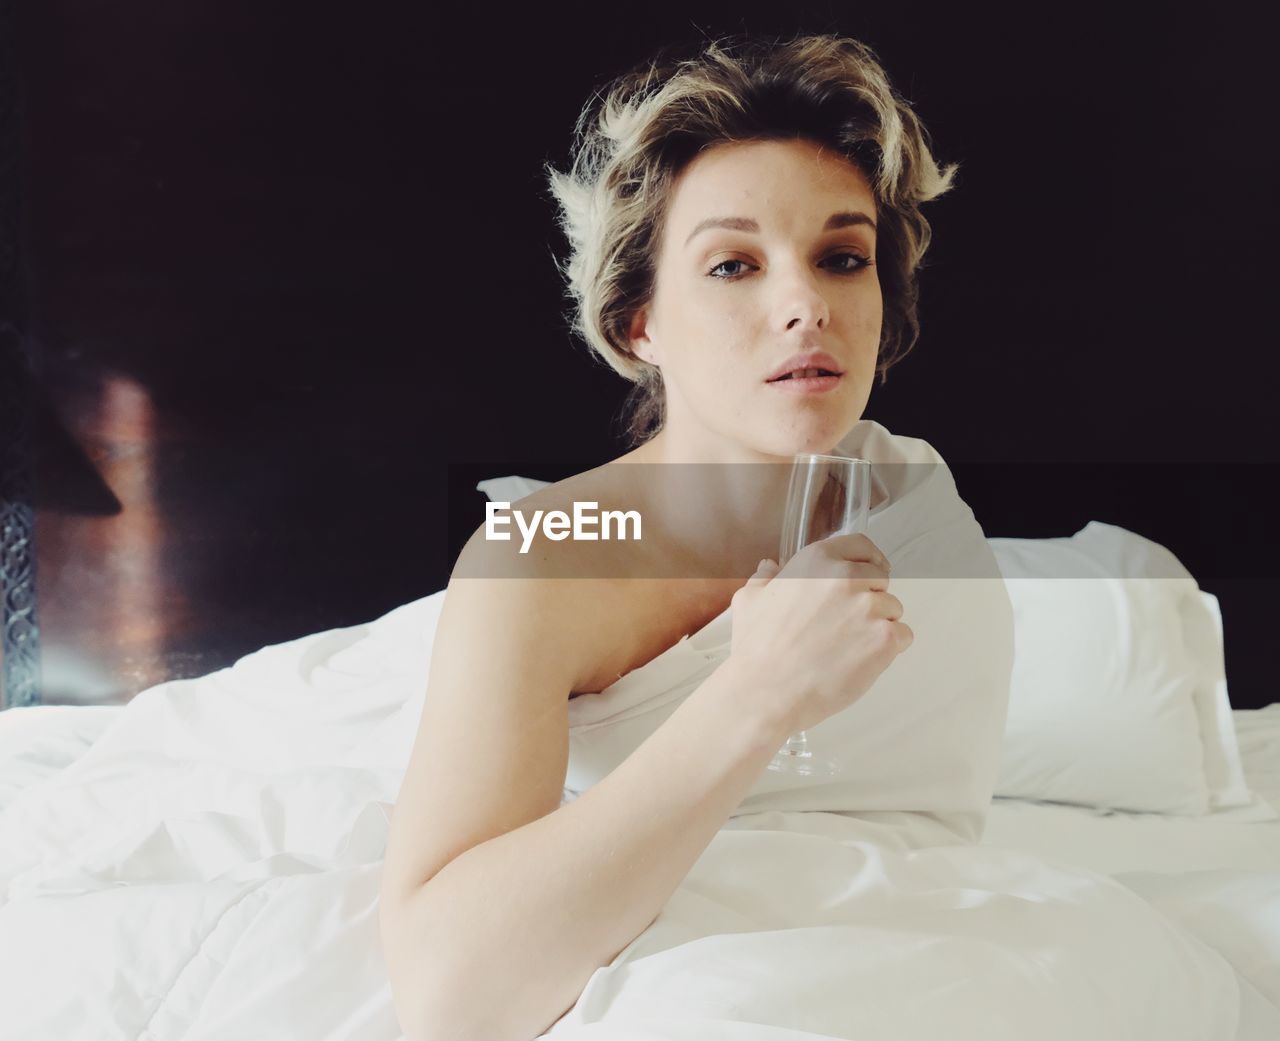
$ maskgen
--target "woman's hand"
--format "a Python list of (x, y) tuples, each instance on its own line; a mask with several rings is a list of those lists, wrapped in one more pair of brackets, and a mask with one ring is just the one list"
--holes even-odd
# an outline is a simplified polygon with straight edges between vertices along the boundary
[(889, 562), (867, 535), (851, 534), (831, 537), (803, 548), (780, 570), (774, 560), (763, 561), (754, 576), (732, 597), (733, 617), (731, 653), (727, 663), (761, 702), (759, 709), (768, 717), (780, 719), (789, 733), (811, 727), (859, 700), (894, 659), (914, 641), (913, 631), (901, 620), (904, 605), (889, 591)]

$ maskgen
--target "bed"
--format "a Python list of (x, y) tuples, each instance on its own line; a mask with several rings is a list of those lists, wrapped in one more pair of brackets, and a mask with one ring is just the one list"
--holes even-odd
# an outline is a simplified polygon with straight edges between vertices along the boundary
[[(376, 906), (388, 822), (420, 716), (441, 591), (370, 622), (265, 648), (216, 673), (153, 687), (123, 706), (31, 706), (0, 712), (0, 1041), (283, 1039), (389, 1041), (401, 1037), (379, 944)], [(1241, 770), (1217, 786), (1233, 793), (1186, 813), (1074, 804), (1049, 786), (1041, 797), (995, 796), (978, 853), (1003, 880), (986, 895), (939, 885), (916, 896), (935, 896), (936, 913), (963, 923), (969, 899), (1005, 900), (1008, 938), (1019, 938), (1020, 909), (1036, 901), (1040, 877), (1077, 885), (1082, 906), (1116, 907), (1118, 923), (1141, 907), (1142, 936), (1115, 927), (1117, 992), (1147, 1011), (1137, 1024), (1069, 960), (1073, 921), (1065, 917), (1029, 961), (991, 937), (970, 938), (975, 978), (1023, 980), (1006, 1018), (938, 1024), (950, 1004), (913, 1001), (905, 1021), (900, 994), (946, 995), (948, 983), (920, 977), (946, 950), (925, 918), (911, 923), (913, 960), (890, 972), (882, 949), (866, 940), (903, 927), (890, 896), (848, 957), (873, 957), (876, 994), (858, 994), (853, 974), (843, 1000), (866, 1011), (858, 1025), (824, 1023), (806, 983), (838, 961), (830, 923), (786, 920), (810, 911), (759, 899), (751, 874), (777, 862), (807, 872), (804, 899), (834, 907), (843, 863), (879, 853), (844, 836), (840, 814), (769, 812), (731, 818), (659, 920), (609, 967), (598, 970), (578, 1006), (547, 1031), (550, 1038), (731, 1038), (742, 1041), (836, 1037), (1079, 1037), (1081, 1019), (1056, 1021), (1035, 1004), (1050, 991), (1096, 1004), (1090, 1038), (1194, 1036), (1232, 1041), (1273, 1041), (1280, 1036), (1280, 702), (1259, 710), (1229, 710), (1226, 748)], [(752, 942), (793, 951), (797, 974), (753, 975)], [(1184, 986), (1171, 989), (1130, 954), (1176, 950)], [(959, 854), (955, 847), (915, 853), (913, 883)], [(759, 1015), (761, 1003), (788, 1001), (796, 1017), (785, 1029)], [(716, 920), (723, 947), (687, 932), (701, 919)], [(705, 1003), (699, 1014), (670, 1013), (688, 1000)]]

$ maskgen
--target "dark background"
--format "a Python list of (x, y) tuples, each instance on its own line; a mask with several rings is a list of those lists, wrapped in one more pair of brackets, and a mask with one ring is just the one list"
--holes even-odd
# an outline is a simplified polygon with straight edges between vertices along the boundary
[(409, 4), (341, 5), (179, 0), (147, 5), (48, 0), (14, 7), (9, 48), (20, 90), (23, 336), (34, 369), (38, 566), (47, 702), (121, 701), (161, 678), (202, 674), (262, 645), (365, 620), (444, 587), (461, 540), (483, 517), (475, 480), (512, 473), (556, 479), (624, 452), (614, 421), (628, 386), (571, 339), (553, 254), (564, 255), (541, 165), (567, 166), (573, 123), (590, 93), (661, 45), (735, 32), (842, 31), (870, 43), (929, 128), (938, 160), (961, 163), (956, 189), (927, 208), (935, 236), (922, 277), (921, 342), (874, 392), (866, 416), (939, 449), (989, 536), (1068, 536), (1093, 519), (1120, 524), (1169, 546), (1223, 605), (1231, 699), (1238, 708), (1270, 703), (1274, 622), (1270, 490), (1280, 476), (1275, 415), (1276, 150), (1269, 34), (1232, 6), (1139, 13), (1087, 7), (802, 3), (544, 7), (501, 13), (475, 6), (444, 13)]

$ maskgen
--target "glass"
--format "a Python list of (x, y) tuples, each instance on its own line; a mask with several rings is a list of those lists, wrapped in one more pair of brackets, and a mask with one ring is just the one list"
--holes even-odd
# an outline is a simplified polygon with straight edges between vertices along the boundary
[[(803, 547), (832, 536), (867, 531), (872, 492), (870, 461), (842, 456), (805, 453), (796, 456), (793, 462), (785, 506), (778, 563), (781, 567)], [(800, 731), (791, 736), (770, 762), (769, 770), (805, 776), (829, 776), (842, 772), (838, 763), (815, 756), (809, 748), (806, 732)]]

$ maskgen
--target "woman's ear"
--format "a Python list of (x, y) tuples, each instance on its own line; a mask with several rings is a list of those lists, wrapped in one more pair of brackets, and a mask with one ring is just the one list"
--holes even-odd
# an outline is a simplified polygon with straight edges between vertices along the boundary
[(637, 357), (655, 366), (659, 365), (658, 355), (654, 343), (649, 334), (647, 309), (639, 308), (632, 315), (628, 334), (631, 351)]

